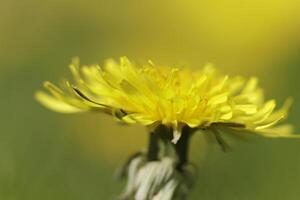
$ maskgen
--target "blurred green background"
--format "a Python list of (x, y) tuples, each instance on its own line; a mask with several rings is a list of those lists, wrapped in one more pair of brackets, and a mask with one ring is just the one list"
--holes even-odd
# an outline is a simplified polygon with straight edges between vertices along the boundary
[[(144, 147), (146, 143), (146, 134), (144, 129), (138, 126), (124, 127), (118, 126), (111, 118), (98, 114), (63, 115), (46, 110), (34, 100), (33, 95), (35, 91), (41, 88), (44, 80), (56, 82), (62, 77), (70, 77), (67, 66), (73, 56), (79, 56), (84, 64), (100, 62), (109, 57), (116, 58), (125, 55), (139, 63), (152, 59), (156, 64), (189, 65), (197, 68), (210, 61), (231, 75), (240, 74), (247, 76), (258, 75), (268, 98), (277, 98), (281, 104), (286, 97), (293, 96), (295, 101), (290, 114), (289, 122), (294, 124), (300, 134), (299, 120), (300, 107), (299, 100), (300, 46), (300, 2), (296, 0), (254, 0), (250, 1), (238, 0), (219, 1), (165, 0), (140, 1), (134, 0), (87, 1), (81, 0), (0, 0), (0, 73), (1, 103), (0, 120), (1, 124), (0, 141), (0, 200), (85, 200), (114, 199), (121, 190), (124, 183), (113, 180), (114, 169), (131, 153)], [(192, 156), (193, 160), (199, 167), (199, 176), (197, 186), (191, 195), (191, 199), (212, 200), (298, 200), (300, 196), (300, 140), (279, 139), (270, 140), (260, 139), (250, 143), (234, 143), (232, 152), (222, 153), (217, 146), (206, 147), (207, 145), (201, 136), (195, 136)]]

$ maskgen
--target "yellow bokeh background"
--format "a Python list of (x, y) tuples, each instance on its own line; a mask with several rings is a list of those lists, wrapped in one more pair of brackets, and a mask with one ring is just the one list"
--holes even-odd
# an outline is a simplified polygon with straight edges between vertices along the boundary
[[(287, 96), (293, 96), (295, 100), (289, 121), (298, 127), (300, 106), (297, 100), (300, 96), (298, 79), (300, 60), (300, 2), (296, 0), (235, 0), (221, 1), (217, 0), (205, 1), (185, 0), (145, 1), (129, 0), (93, 1), (73, 0), (30, 0), (26, 1), (8, 0), (1, 0), (0, 13), (0, 57), (1, 117), (2, 129), (0, 135), (0, 199), (73, 199), (112, 199), (119, 192), (122, 185), (112, 181), (113, 171), (130, 154), (146, 147), (147, 135), (145, 128), (138, 126), (121, 126), (107, 116), (95, 114), (64, 115), (50, 112), (38, 104), (33, 97), (34, 92), (42, 87), (43, 80), (57, 82), (63, 77), (70, 77), (67, 66), (73, 56), (79, 56), (83, 64), (101, 63), (108, 58), (116, 58), (125, 55), (136, 62), (141, 64), (151, 59), (154, 63), (199, 68), (208, 62), (213, 63), (225, 73), (233, 75), (258, 76), (268, 98), (277, 98), (281, 104)], [(297, 153), (300, 149), (300, 141), (280, 140), (259, 140), (250, 144), (246, 143), (234, 142), (232, 152), (224, 154), (216, 147), (205, 141), (200, 134), (194, 137), (191, 159), (199, 166), (199, 183), (192, 195), (192, 199), (282, 199), (297, 200), (300, 194), (296, 186), (300, 183), (300, 160)]]

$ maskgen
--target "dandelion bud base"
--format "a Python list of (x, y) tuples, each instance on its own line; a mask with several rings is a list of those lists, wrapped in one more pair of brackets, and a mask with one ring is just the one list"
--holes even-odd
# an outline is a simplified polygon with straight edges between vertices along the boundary
[(148, 150), (144, 153), (139, 153), (132, 156), (126, 164), (123, 170), (127, 177), (127, 184), (125, 190), (120, 199), (124, 200), (128, 200), (132, 199), (137, 200), (179, 200), (186, 199), (187, 195), (194, 184), (195, 180), (195, 168), (188, 164), (188, 151), (189, 139), (192, 133), (189, 127), (184, 127), (183, 129), (182, 136), (176, 144), (171, 143), (172, 137), (172, 131), (170, 128), (161, 125), (152, 132), (150, 133)]

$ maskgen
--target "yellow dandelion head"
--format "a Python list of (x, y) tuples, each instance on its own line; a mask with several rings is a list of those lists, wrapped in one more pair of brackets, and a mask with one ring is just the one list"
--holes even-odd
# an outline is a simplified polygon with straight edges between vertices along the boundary
[(212, 127), (222, 126), (249, 131), (271, 137), (291, 136), (292, 129), (290, 125), (274, 126), (286, 116), (292, 100), (287, 100), (282, 108), (275, 110), (276, 106), (275, 100), (265, 101), (263, 91), (258, 85), (258, 79), (253, 77), (248, 80), (240, 76), (230, 77), (219, 72), (212, 65), (207, 65), (201, 70), (193, 70), (186, 68), (179, 68), (155, 65), (151, 62), (139, 67), (130, 62), (126, 57), (122, 57), (119, 63), (113, 60), (108, 60), (103, 67), (98, 65), (84, 66), (80, 67), (79, 59), (74, 59), (70, 67), (74, 79), (72, 83), (65, 81), (62, 90), (48, 81), (43, 84), (49, 93), (37, 92), (36, 97), (41, 104), (57, 112), (71, 113), (95, 110), (109, 114), (121, 121), (127, 123), (138, 123), (150, 127), (155, 127), (162, 124), (173, 129), (173, 143), (180, 138), (182, 127), (187, 126), (197, 129), (208, 129)]

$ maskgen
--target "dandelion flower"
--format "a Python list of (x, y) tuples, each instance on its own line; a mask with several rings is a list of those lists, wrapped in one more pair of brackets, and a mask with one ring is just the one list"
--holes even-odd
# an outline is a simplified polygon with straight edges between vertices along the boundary
[(150, 61), (145, 65), (137, 66), (126, 58), (122, 57), (119, 63), (113, 60), (109, 60), (103, 65), (80, 66), (79, 59), (74, 59), (70, 67), (74, 80), (73, 82), (65, 81), (60, 88), (49, 82), (45, 82), (44, 86), (49, 92), (36, 92), (36, 98), (41, 104), (54, 111), (65, 113), (73, 113), (91, 111), (99, 111), (113, 116), (116, 120), (128, 124), (140, 124), (149, 128), (150, 136), (148, 152), (139, 154), (131, 158), (124, 168), (128, 176), (128, 183), (127, 188), (123, 195), (123, 200), (133, 197), (138, 200), (155, 199), (181, 199), (191, 185), (193, 176), (188, 174), (194, 170), (189, 170), (187, 155), (188, 141), (191, 135), (198, 130), (203, 130), (204, 133), (211, 133), (224, 150), (228, 147), (221, 136), (225, 129), (242, 133), (246, 132), (267, 137), (299, 137), (292, 134), (293, 128), (288, 124), (279, 124), (287, 115), (292, 100), (288, 99), (281, 108), (277, 109), (275, 99), (265, 101), (263, 90), (258, 86), (258, 79), (254, 77), (247, 79), (240, 76), (230, 77), (219, 72), (210, 64), (199, 70), (192, 70), (188, 68), (180, 68), (165, 66), (157, 66)]

